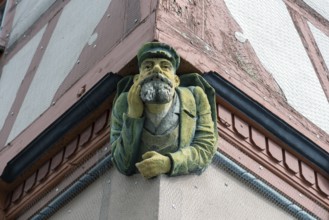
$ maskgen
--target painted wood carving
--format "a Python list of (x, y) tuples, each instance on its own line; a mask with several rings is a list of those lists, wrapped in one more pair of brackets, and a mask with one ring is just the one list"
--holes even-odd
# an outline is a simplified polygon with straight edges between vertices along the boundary
[(214, 94), (213, 90), (203, 78), (197, 74), (186, 74), (179, 78), (176, 72), (180, 63), (180, 58), (174, 49), (168, 45), (157, 42), (151, 42), (142, 46), (137, 55), (139, 68), (139, 74), (124, 80), (118, 84), (118, 94), (113, 107), (111, 121), (111, 135), (112, 159), (118, 170), (125, 175), (131, 175), (139, 172), (146, 178), (151, 178), (163, 174), (173, 176), (192, 173), (201, 173), (211, 161), (216, 150), (217, 132)]

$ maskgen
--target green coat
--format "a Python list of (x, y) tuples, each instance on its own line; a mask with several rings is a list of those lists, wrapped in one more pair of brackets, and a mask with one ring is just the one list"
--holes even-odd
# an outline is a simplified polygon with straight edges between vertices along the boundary
[[(171, 159), (171, 169), (168, 174), (172, 176), (197, 172), (198, 173), (202, 172), (210, 162), (216, 150), (217, 133), (214, 127), (215, 124), (212, 118), (211, 108), (207, 97), (202, 88), (193, 86), (188, 88), (182, 87), (177, 88), (176, 91), (180, 100), (180, 112), (179, 145), (179, 150), (175, 152), (169, 152), (165, 155)], [(128, 117), (126, 113), (128, 108), (127, 97), (128, 92), (124, 92), (118, 97), (112, 110), (111, 127), (111, 141), (113, 161), (119, 171), (126, 175), (130, 175), (136, 172), (135, 164), (137, 161), (144, 122), (144, 118), (135, 119)]]

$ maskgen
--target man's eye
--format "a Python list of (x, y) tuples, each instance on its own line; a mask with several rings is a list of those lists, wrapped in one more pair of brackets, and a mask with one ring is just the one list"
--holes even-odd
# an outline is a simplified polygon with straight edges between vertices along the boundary
[(146, 65), (144, 68), (148, 70), (152, 67), (150, 65)]

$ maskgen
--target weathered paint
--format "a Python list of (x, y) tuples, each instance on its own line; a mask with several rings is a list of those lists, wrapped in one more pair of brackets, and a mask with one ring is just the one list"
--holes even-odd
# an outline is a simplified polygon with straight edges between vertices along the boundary
[(8, 46), (12, 45), (27, 29), (31, 27), (38, 18), (56, 1), (54, 0), (24, 0), (20, 1), (16, 1), (17, 3), (15, 15), (13, 23), (12, 30), (10, 34), (10, 38), (8, 44)]
[[(2, 128), (5, 121), (7, 117), (13, 103), (16, 97), (17, 92), (26, 73), (28, 69), (37, 48), (45, 30), (45, 26), (44, 28), (40, 30), (38, 34), (33, 38), (3, 67), (2, 73), (0, 76), (0, 104), (1, 108), (0, 115), (0, 129)], [(13, 114), (17, 114), (17, 112), (13, 112)]]
[(115, 45), (123, 38), (124, 34), (124, 20), (126, 16), (125, 11), (125, 2), (116, 0), (117, 1), (112, 1), (107, 10), (95, 29), (93, 34), (88, 41), (88, 44), (86, 44), (78, 58), (79, 64), (74, 66), (61, 85), (52, 99), (55, 101), (65, 93), (75, 83), (98, 61), (102, 59), (111, 49)]
[[(305, 17), (298, 13), (297, 9), (292, 8), (291, 3), (286, 2), (296, 28), (301, 38), (305, 48), (308, 48), (306, 50), (315, 70), (320, 83), (326, 96), (329, 102), (329, 80), (327, 76), (329, 72), (325, 62), (316, 43), (314, 36), (310, 28), (311, 22), (313, 26), (314, 25), (329, 36), (329, 32), (328, 32), (317, 22), (312, 21), (308, 18)], [(320, 21), (324, 21), (323, 19)]]
[(92, 35), (95, 28), (98, 23), (103, 16), (111, 0), (99, 0), (96, 2), (73, 0), (65, 7), (44, 54), (33, 81), (23, 103), (16, 121), (7, 141), (8, 142), (14, 138), (52, 104), (52, 99), (58, 88), (72, 68), (78, 62), (78, 58), (83, 48), (87, 43)]
[(328, 69), (329, 65), (329, 37), (313, 25), (310, 23), (308, 23), (309, 26), (316, 41), (318, 47), (324, 60), (327, 67)]
[(46, 111), (33, 123), (23, 132), (16, 138), (12, 141), (10, 146), (5, 149), (1, 154), (0, 167), (0, 173), (2, 173), (7, 163), (15, 157), (18, 152), (22, 151), (42, 132), (58, 118), (66, 112), (75, 103), (80, 99), (77, 94), (83, 86), (86, 86), (86, 91), (90, 90), (94, 86), (110, 71), (115, 73), (120, 71), (124, 66), (136, 56), (138, 49), (142, 46), (142, 42), (151, 41), (154, 39), (154, 34), (155, 12), (152, 12), (150, 16), (134, 31), (134, 33), (129, 35), (116, 46), (100, 61), (90, 70), (62, 96), (57, 100), (56, 105)]
[(229, 0), (224, 0), (233, 16), (242, 28), (245, 36), (250, 42), (259, 58), (267, 70), (271, 72), (285, 94), (290, 105), (318, 126), (329, 133), (329, 104), (324, 93), (314, 70), (299, 36), (295, 29), (285, 4), (281, 1), (272, 0), (266, 1), (255, 0), (246, 2), (240, 2)]
[[(293, 127), (302, 133), (308, 138), (329, 152), (329, 137), (326, 132), (322, 130), (317, 126), (294, 109), (285, 99), (282, 90), (275, 81), (273, 76), (260, 61), (252, 45), (248, 39), (244, 44), (237, 41), (234, 35), (236, 31), (243, 33), (241, 28), (234, 19), (224, 2), (225, 1), (205, 0), (198, 2), (189, 2), (182, 0), (164, 0), (159, 3), (160, 10), (157, 11), (157, 25), (156, 36), (159, 41), (167, 43), (175, 47), (183, 59), (194, 66), (200, 72), (207, 72), (212, 69), (217, 72), (223, 77), (237, 87), (242, 89), (244, 93), (269, 110)], [(204, 3), (204, 18), (192, 19), (192, 28), (189, 24), (189, 15), (195, 15), (194, 10), (190, 10), (189, 7), (197, 8)], [(204, 21), (206, 31), (204, 40), (192, 33), (193, 26), (200, 26), (203, 22)], [(184, 9), (187, 4), (187, 10)], [(180, 7), (182, 11), (178, 10)]]
[(302, 0), (311, 7), (317, 12), (329, 21), (329, 2), (326, 0)]
[[(50, 39), (52, 33), (56, 26), (59, 17), (60, 17), (61, 12), (57, 13), (47, 25), (37, 24), (41, 27), (35, 28), (40, 31), (45, 25), (46, 27), (41, 40), (38, 47), (40, 48), (36, 50), (26, 74), (20, 86), (10, 111), (17, 113), (8, 117), (0, 134), (0, 146), (4, 147), (13, 126), (16, 120), (19, 111), (21, 107), (25, 97), (31, 84), (41, 60), (42, 57), (46, 49), (41, 49), (41, 47), (46, 48)], [(26, 42), (20, 46), (24, 46), (32, 38), (39, 32), (35, 31), (34, 33), (30, 33), (32, 37), (28, 36), (27, 38), (19, 43)], [(16, 45), (15, 50), (19, 51), (22, 47)], [(8, 58), (9, 61), (12, 58)]]

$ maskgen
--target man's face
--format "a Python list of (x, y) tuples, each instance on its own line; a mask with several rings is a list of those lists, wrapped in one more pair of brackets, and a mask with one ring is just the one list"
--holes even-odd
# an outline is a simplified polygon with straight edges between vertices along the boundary
[(140, 73), (138, 79), (139, 84), (140, 82), (141, 88), (141, 98), (144, 103), (157, 103), (161, 104), (170, 102), (174, 95), (175, 89), (179, 84), (179, 77), (175, 73), (175, 68), (173, 67), (171, 62), (166, 59), (162, 58), (150, 58), (143, 61), (140, 67)]

